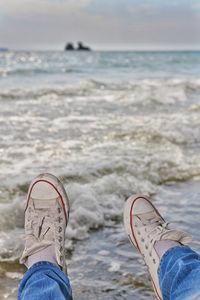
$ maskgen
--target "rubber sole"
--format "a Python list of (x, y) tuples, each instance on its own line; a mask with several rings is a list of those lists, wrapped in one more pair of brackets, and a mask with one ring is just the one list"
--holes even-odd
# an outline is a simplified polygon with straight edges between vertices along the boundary
[[(125, 230), (130, 241), (133, 246), (141, 253), (134, 231), (134, 229), (132, 223), (132, 218), (134, 207), (134, 203), (135, 205), (136, 201), (142, 198), (149, 202), (151, 205), (162, 219), (163, 219), (159, 212), (148, 198), (148, 197), (140, 195), (137, 195), (129, 197), (125, 203), (124, 210), (124, 216), (123, 214), (124, 220), (124, 224)], [(158, 292), (155, 284), (152, 278), (151, 279), (152, 285), (155, 293), (158, 300), (162, 300), (162, 298)]]

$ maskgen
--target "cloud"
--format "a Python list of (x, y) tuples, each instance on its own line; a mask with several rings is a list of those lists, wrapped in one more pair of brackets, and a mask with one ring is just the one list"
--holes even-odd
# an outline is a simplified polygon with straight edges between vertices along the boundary
[(160, 0), (7, 0), (3, 2), (0, 0), (0, 39), (2, 43), (12, 48), (40, 48), (61, 49), (67, 41), (73, 41), (82, 40), (92, 45), (97, 45), (97, 48), (103, 48), (102, 44), (112, 48), (118, 47), (119, 48), (134, 48), (146, 45), (173, 45), (177, 44), (194, 45), (200, 45), (200, 19), (197, 13), (198, 0), (172, 0), (168, 1)]
[(66, 13), (78, 11), (87, 6), (91, 1), (92, 0), (77, 0), (79, 1), (71, 0), (39, 0), (41, 1), (33, 0), (6, 0), (4, 3), (0, 1), (0, 11), (7, 15), (14, 13), (24, 13), (31, 14), (31, 15), (39, 13), (39, 14), (43, 13), (48, 14), (62, 13)]
[(195, 14), (195, 10), (193, 10), (193, 6), (198, 8), (199, 4), (199, 0), (169, 0), (171, 1), (163, 0), (92, 0), (84, 9), (93, 14), (104, 16), (126, 18), (140, 18), (144, 19), (146, 17), (150, 16), (159, 17), (161, 14), (163, 18), (167, 15), (176, 16), (181, 16), (186, 14), (190, 15), (191, 14)]

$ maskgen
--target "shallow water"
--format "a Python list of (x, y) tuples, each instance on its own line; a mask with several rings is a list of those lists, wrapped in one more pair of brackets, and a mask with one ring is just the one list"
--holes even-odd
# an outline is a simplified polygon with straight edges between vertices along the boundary
[[(2, 299), (15, 299), (18, 282), (24, 271), (17, 263), (23, 245), (20, 236), (23, 232), (23, 207), (25, 197), (30, 180), (40, 172), (52, 172), (62, 179), (69, 195), (71, 206), (71, 214), (67, 232), (66, 248), (70, 254), (68, 260), (70, 277), (73, 285), (74, 299), (154, 299), (148, 276), (139, 256), (132, 249), (124, 233), (122, 223), (122, 212), (125, 198), (133, 193), (142, 193), (152, 195), (166, 217), (184, 230), (189, 230), (198, 241), (199, 217), (198, 219), (200, 186), (200, 84), (199, 53), (130, 53), (106, 53), (73, 54), (50, 52), (45, 53), (33, 52), (0, 53), (0, 56), (0, 202), (0, 287)], [(199, 243), (195, 241), (194, 248), (199, 250)]]
[[(73, 243), (72, 251), (68, 251), (68, 271), (73, 289), (74, 299), (80, 300), (93, 299), (124, 299), (130, 300), (133, 299), (155, 299), (148, 274), (143, 262), (138, 252), (133, 249), (126, 236), (121, 221), (117, 222), (116, 221), (111, 224), (97, 231), (90, 232), (89, 238), (79, 241)], [(195, 250), (200, 252), (200, 247), (199, 236), (196, 228), (199, 228), (198, 208), (198, 204), (200, 189), (200, 178), (193, 181), (182, 183), (173, 183), (161, 186), (158, 190), (154, 203), (159, 207), (162, 214), (171, 222), (173, 226), (190, 232), (193, 236), (193, 242), (192, 246)], [(15, 263), (1, 263), (0, 267), (1, 289), (3, 295), (0, 299), (16, 299), (17, 291), (17, 286), (25, 270), (25, 268)], [(173, 206), (173, 211), (170, 210)]]

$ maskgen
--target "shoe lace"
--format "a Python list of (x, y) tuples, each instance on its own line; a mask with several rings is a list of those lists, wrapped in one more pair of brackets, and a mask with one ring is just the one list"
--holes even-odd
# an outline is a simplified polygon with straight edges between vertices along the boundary
[(43, 211), (41, 212), (35, 211), (31, 217), (31, 219), (32, 220), (28, 221), (28, 230), (25, 239), (27, 239), (31, 236), (36, 238), (36, 239), (41, 241), (41, 240), (45, 239), (47, 234), (51, 228), (52, 218), (52, 217), (49, 211)]
[(156, 241), (160, 240), (163, 235), (168, 231), (170, 230), (169, 228), (169, 224), (170, 223), (166, 222), (158, 216), (156, 216), (151, 217), (142, 222), (143, 226), (145, 226), (145, 230), (147, 234), (147, 235), (150, 239), (150, 247), (151, 249), (154, 245)]

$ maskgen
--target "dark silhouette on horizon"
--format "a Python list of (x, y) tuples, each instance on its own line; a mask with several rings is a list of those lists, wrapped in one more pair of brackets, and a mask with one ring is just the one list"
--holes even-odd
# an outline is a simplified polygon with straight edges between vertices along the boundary
[(86, 51), (91, 51), (91, 49), (89, 47), (85, 46), (84, 46), (82, 42), (78, 42), (78, 46), (77, 50)]
[(73, 43), (67, 43), (65, 49), (66, 50), (75, 50)]
[(74, 43), (69, 42), (71, 43), (67, 43), (65, 47), (65, 51), (75, 51), (73, 50), (80, 51), (91, 51), (91, 48), (87, 46), (85, 46), (82, 42), (78, 42), (77, 45), (78, 45), (76, 49), (73, 44)]
[(0, 47), (0, 52), (6, 52), (10, 49), (4, 47)]

